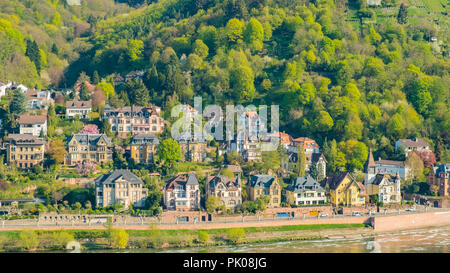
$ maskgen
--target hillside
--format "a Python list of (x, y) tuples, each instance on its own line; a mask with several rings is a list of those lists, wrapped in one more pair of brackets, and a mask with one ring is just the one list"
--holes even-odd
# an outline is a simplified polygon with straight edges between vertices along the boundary
[[(111, 0), (98, 0), (82, 1), (80, 5), (68, 5), (66, 0), (44, 0), (40, 1), (20, 0), (1, 0), (0, 5), (0, 62), (0, 80), (7, 81), (7, 80), (20, 82), (32, 87), (44, 88), (50, 86), (59, 86), (64, 78), (64, 70), (69, 64), (80, 57), (78, 52), (89, 46), (84, 40), (93, 32), (97, 21), (106, 19), (115, 15), (128, 12), (132, 9), (127, 4), (118, 4)], [(39, 49), (40, 57), (37, 57), (39, 64), (35, 65), (37, 58), (27, 56), (27, 40), (35, 41)]]

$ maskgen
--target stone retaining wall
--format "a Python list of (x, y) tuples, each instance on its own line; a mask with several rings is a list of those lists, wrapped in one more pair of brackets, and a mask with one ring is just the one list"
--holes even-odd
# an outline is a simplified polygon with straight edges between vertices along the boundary
[(373, 222), (375, 232), (391, 231), (405, 229), (419, 228), (424, 227), (435, 226), (450, 225), (450, 211), (439, 211), (437, 212), (417, 213), (413, 213), (405, 215), (386, 216), (378, 217), (374, 217)]

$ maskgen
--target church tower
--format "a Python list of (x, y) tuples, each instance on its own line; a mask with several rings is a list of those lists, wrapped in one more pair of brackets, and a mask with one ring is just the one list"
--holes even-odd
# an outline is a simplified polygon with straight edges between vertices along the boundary
[(371, 183), (376, 174), (376, 166), (371, 149), (369, 152), (368, 158), (364, 166), (364, 172), (365, 176), (364, 181), (364, 185), (366, 186), (370, 183)]

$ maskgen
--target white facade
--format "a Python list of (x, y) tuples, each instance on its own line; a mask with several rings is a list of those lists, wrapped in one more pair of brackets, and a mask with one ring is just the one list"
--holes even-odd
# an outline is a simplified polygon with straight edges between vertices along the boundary
[(39, 137), (41, 133), (42, 129), (45, 137), (47, 134), (47, 121), (43, 122), (45, 123), (27, 124), (20, 124), (20, 134), (31, 134), (31, 135)]

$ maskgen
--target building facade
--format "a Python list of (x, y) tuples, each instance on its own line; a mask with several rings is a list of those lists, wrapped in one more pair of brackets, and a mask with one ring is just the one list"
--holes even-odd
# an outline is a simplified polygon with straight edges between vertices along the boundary
[(111, 139), (104, 134), (73, 134), (68, 140), (66, 144), (68, 152), (65, 162), (66, 165), (73, 165), (87, 161), (94, 162), (98, 164), (106, 163), (112, 160), (112, 152), (113, 154)]
[(306, 177), (299, 177), (293, 181), (291, 185), (286, 188), (285, 191), (286, 202), (290, 204), (297, 205), (319, 205), (324, 204), (328, 201), (325, 192), (325, 191), (315, 179), (309, 175)]
[(163, 201), (166, 209), (171, 210), (187, 211), (188, 210), (195, 210), (200, 208), (200, 193), (199, 184), (195, 174), (192, 173), (187, 175), (179, 175), (173, 178), (167, 182), (164, 188)]
[(109, 107), (105, 108), (104, 119), (108, 119), (111, 126), (111, 131), (117, 133), (118, 137), (126, 138), (129, 134), (133, 135), (140, 134), (153, 134), (162, 133), (164, 128), (164, 121), (162, 117), (160, 117), (160, 107), (154, 106), (145, 107), (135, 106), (132, 107), (126, 106), (116, 109), (110, 109)]
[(45, 137), (47, 134), (47, 116), (45, 115), (23, 115), (19, 118), (18, 122), (20, 129), (20, 134), (30, 134), (37, 137), (41, 136), (41, 132)]
[(89, 117), (88, 115), (91, 111), (92, 109), (92, 105), (91, 101), (67, 101), (66, 104), (66, 118), (72, 118), (76, 116), (78, 116), (81, 118), (85, 119)]
[(133, 136), (130, 142), (130, 148), (131, 158), (133, 158), (136, 163), (151, 163), (156, 155), (157, 147), (159, 143), (159, 139), (153, 134), (138, 134)]
[(145, 207), (145, 202), (148, 195), (148, 189), (143, 187), (144, 182), (128, 170), (119, 169), (99, 177), (94, 180), (96, 192), (96, 207), (105, 207), (113, 205), (123, 205), (126, 210), (132, 205), (134, 207)]
[(407, 166), (405, 161), (386, 160), (382, 160), (380, 157), (379, 160), (375, 162), (376, 166), (376, 173), (384, 173), (388, 174), (397, 175), (398, 174), (402, 180), (407, 180), (411, 178), (411, 171), (409, 167)]
[(329, 189), (330, 199), (331, 204), (336, 207), (341, 205), (346, 206), (364, 206), (366, 201), (367, 194), (365, 188), (363, 184), (356, 181), (349, 173), (345, 172), (341, 172), (338, 174), (327, 178), (327, 188)]
[(7, 155), (7, 161), (8, 165), (13, 164), (20, 168), (29, 168), (35, 165), (41, 164), (44, 158), (45, 145), (45, 141), (42, 139), (29, 134), (8, 134)]
[(192, 138), (178, 140), (178, 143), (180, 147), (183, 158), (185, 161), (196, 162), (204, 162), (207, 156), (207, 144), (205, 140), (200, 139), (192, 137)]
[(439, 196), (450, 196), (450, 187), (449, 183), (450, 177), (450, 163), (445, 163), (447, 164), (441, 164), (436, 167), (432, 167), (428, 176), (427, 177), (427, 183), (431, 185), (437, 185), (439, 188), (439, 193), (438, 191)]
[(280, 207), (281, 201), (281, 187), (276, 176), (268, 175), (253, 175), (250, 179), (248, 185), (248, 196), (251, 201), (256, 201), (260, 197), (266, 196), (269, 197), (269, 202), (267, 206), (270, 208), (275, 208)]
[(399, 140), (395, 142), (395, 152), (399, 151), (399, 149), (403, 149), (405, 153), (405, 157), (409, 155), (407, 154), (413, 151), (418, 151), (418, 152), (426, 150), (431, 151), (429, 143), (422, 139), (416, 138), (412, 139), (399, 139)]
[(228, 209), (234, 210), (242, 204), (242, 196), (241, 192), (242, 188), (241, 185), (241, 181), (239, 177), (232, 178), (228, 178), (224, 176), (220, 175), (214, 176), (208, 176), (206, 182), (205, 188), (206, 194), (206, 198), (209, 198), (211, 196), (216, 196), (220, 198), (224, 206)]

